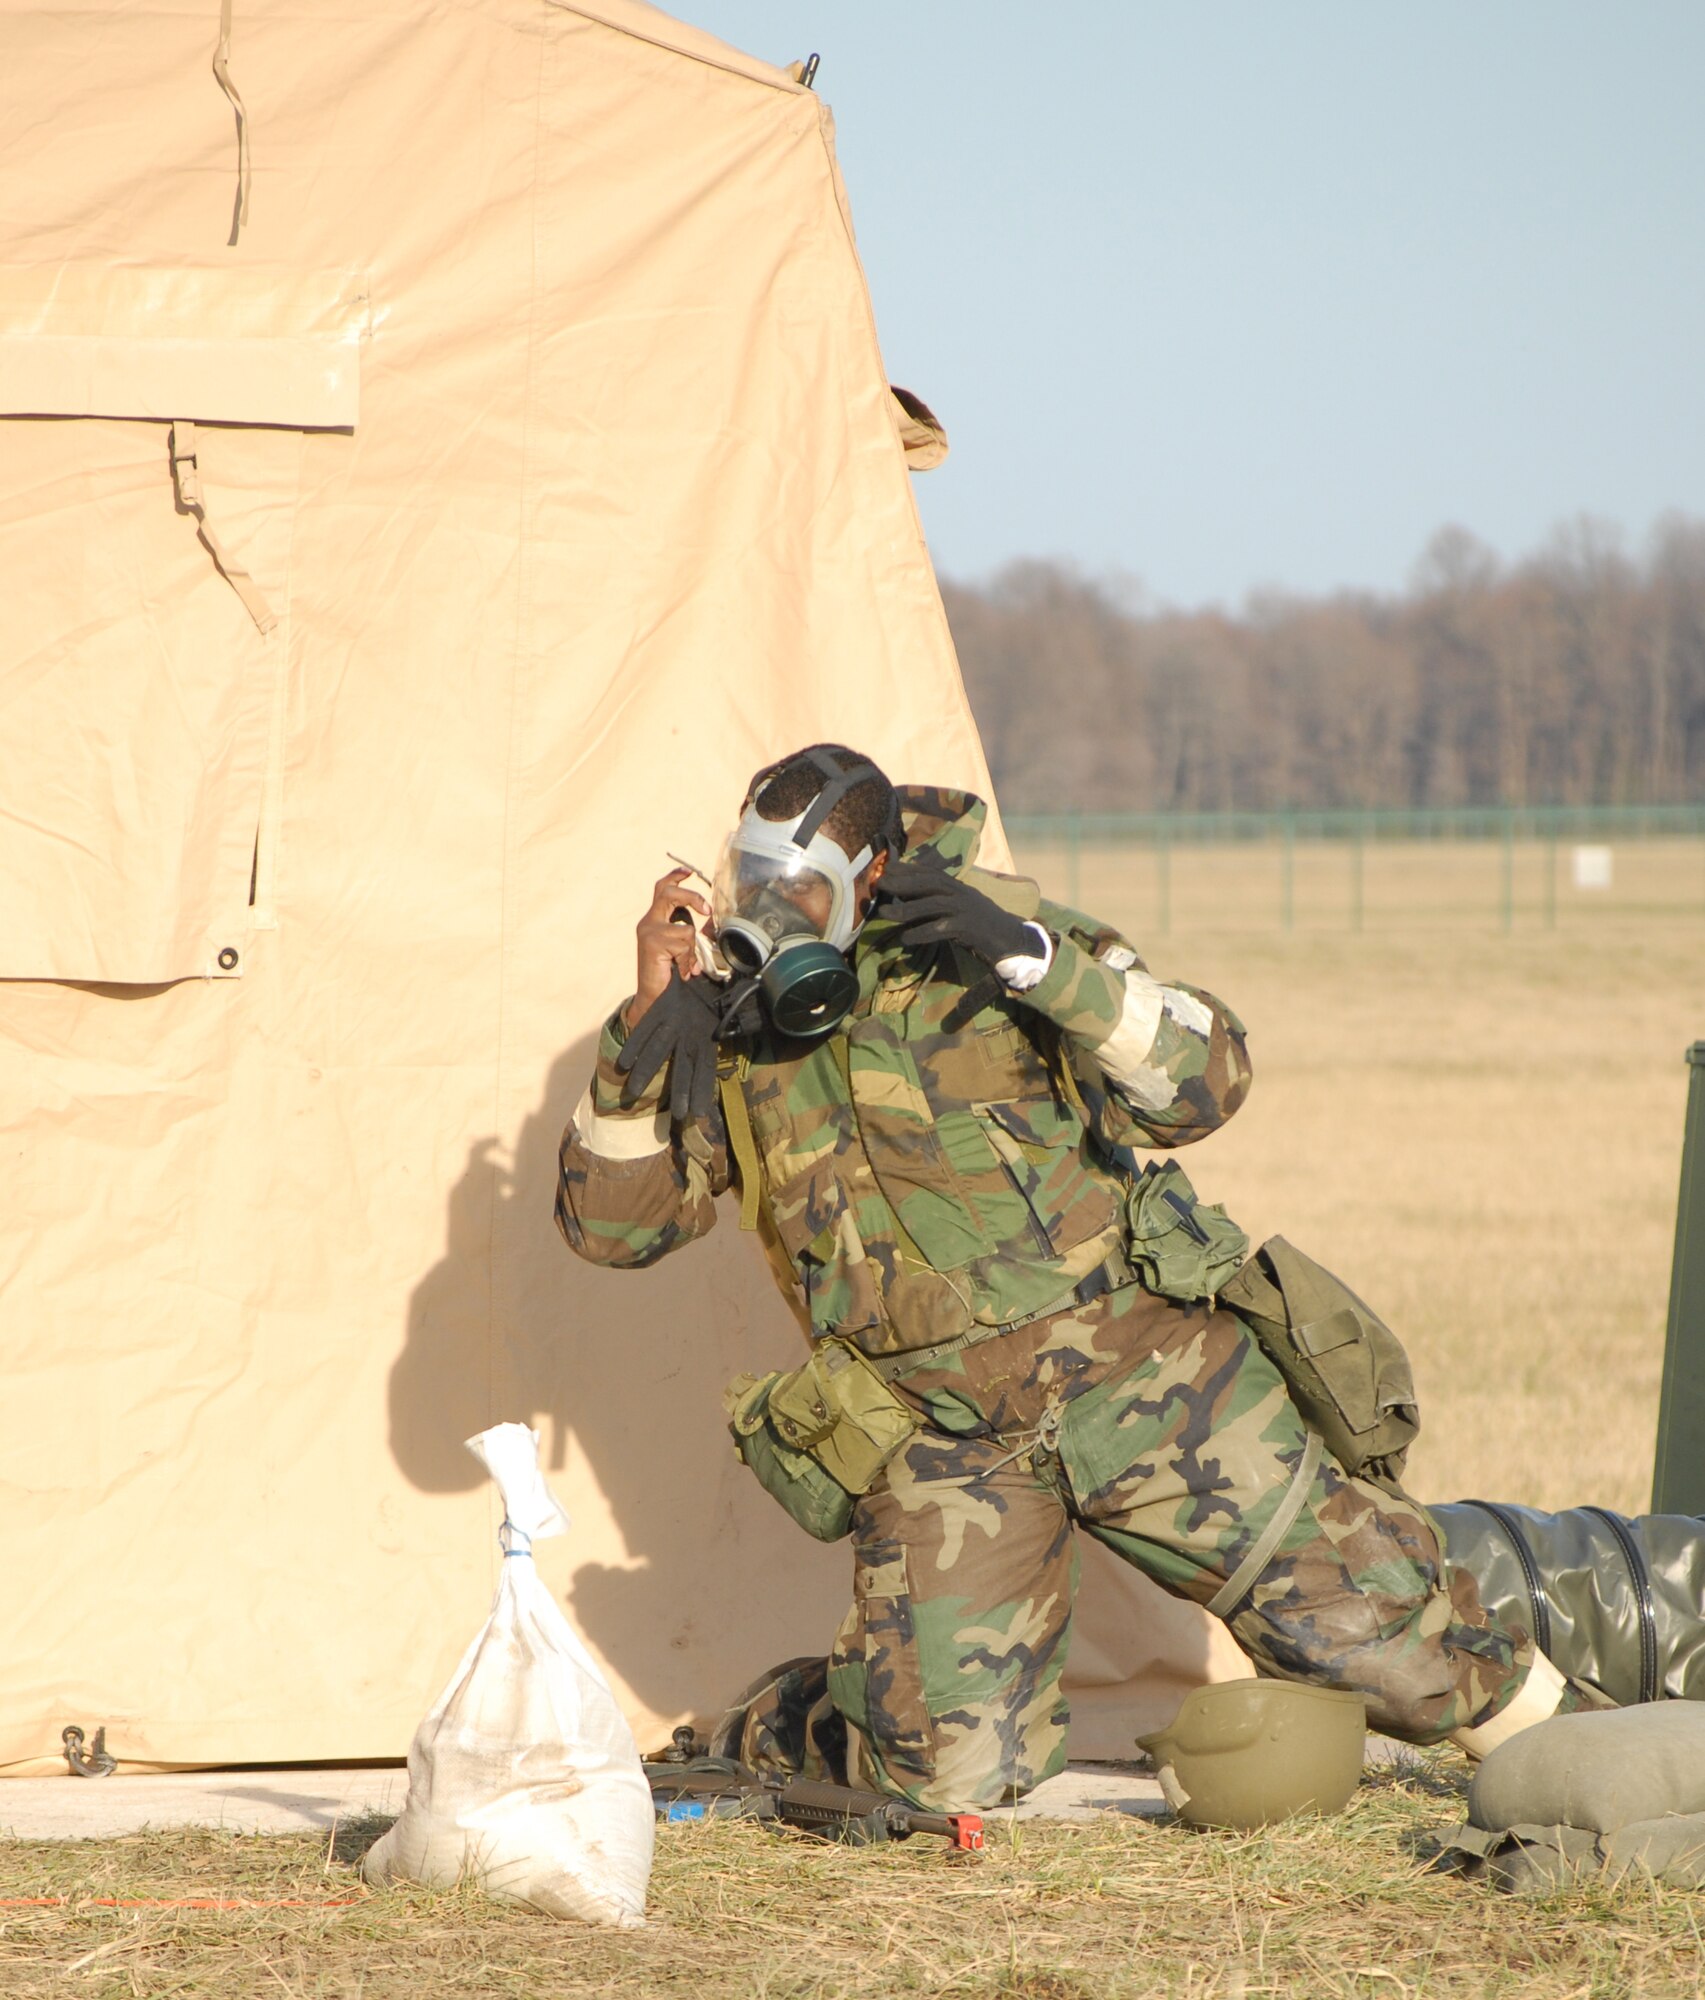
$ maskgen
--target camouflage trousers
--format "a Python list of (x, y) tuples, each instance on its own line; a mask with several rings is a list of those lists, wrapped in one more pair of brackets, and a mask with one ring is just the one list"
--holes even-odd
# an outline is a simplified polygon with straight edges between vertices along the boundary
[[(847, 1726), (850, 1775), (922, 1805), (972, 1807), (1016, 1796), (1063, 1767), (1068, 1710), (1061, 1689), (1077, 1574), (1074, 1528), (1084, 1528), (1171, 1592), (1208, 1604), (1256, 1545), (1297, 1475), (1309, 1438), (1277, 1372), (1233, 1313), (1168, 1304), (1132, 1286), (1065, 1315), (982, 1342), (896, 1384), (929, 1420), (855, 1512), (855, 1597), (829, 1660), (828, 1695)], [(1490, 1628), (1471, 1576), (1447, 1570), (1425, 1509), (1321, 1461), (1275, 1551), (1226, 1618), (1260, 1672), (1362, 1692), (1374, 1727), (1422, 1743), (1496, 1714), (1520, 1687), (1534, 1654), (1526, 1632)]]

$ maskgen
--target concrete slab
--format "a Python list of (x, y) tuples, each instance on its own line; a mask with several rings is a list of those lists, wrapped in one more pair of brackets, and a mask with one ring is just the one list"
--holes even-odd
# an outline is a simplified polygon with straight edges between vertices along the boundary
[(47, 1778), (0, 1781), (0, 1831), (17, 1838), (64, 1840), (114, 1837), (152, 1828), (200, 1826), (250, 1833), (330, 1832), (334, 1825), (368, 1811), (400, 1812), (407, 1790), (407, 1769), (392, 1767), (208, 1771), (142, 1776), (123, 1775), (103, 1779)]
[[(407, 1772), (402, 1767), (294, 1769), (196, 1772), (101, 1779), (52, 1778), (0, 1781), (0, 1833), (19, 1838), (63, 1840), (116, 1837), (149, 1828), (204, 1826), (248, 1833), (329, 1833), (334, 1826), (367, 1812), (399, 1813), (407, 1793)], [(1109, 1811), (1151, 1821), (1167, 1812), (1159, 1785), (1147, 1768), (1127, 1763), (1075, 1763), (1016, 1805), (985, 1814), (991, 1822), (1001, 1819), (1082, 1822)], [(1369, 1738), (1368, 1765), (1400, 1765), (1417, 1754), (1388, 1738)]]
[[(331, 1768), (258, 1771), (212, 1771), (85, 1780), (66, 1777), (0, 1782), (0, 1833), (23, 1839), (66, 1840), (112, 1838), (154, 1828), (199, 1826), (251, 1833), (329, 1833), (334, 1825), (366, 1812), (398, 1813), (407, 1794), (405, 1769)], [(1106, 1810), (1153, 1818), (1166, 1810), (1154, 1778), (1128, 1765), (1074, 1765), (998, 1816), (1032, 1820), (1085, 1821)]]
[(1169, 1811), (1158, 1783), (1147, 1768), (1126, 1764), (1069, 1764), (1066, 1770), (1039, 1786), (1017, 1805), (984, 1813), (990, 1823), (1005, 1819), (1074, 1822), (1089, 1821), (1108, 1811), (1150, 1820), (1163, 1816)]

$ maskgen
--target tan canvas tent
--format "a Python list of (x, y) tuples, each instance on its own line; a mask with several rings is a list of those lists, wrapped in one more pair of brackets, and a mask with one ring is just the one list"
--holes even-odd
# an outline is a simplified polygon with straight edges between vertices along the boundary
[[(792, 78), (629, 0), (239, 0), (222, 41), (218, 5), (19, 6), (0, 4), (0, 1004), (0, 1285), (4, 1285), (0, 1551), (8, 1586), (0, 1765), (28, 1769), (79, 1722), (129, 1762), (285, 1760), (397, 1755), (489, 1600), (494, 1549), (487, 1487), (459, 1441), (499, 1417), (533, 1421), (577, 1528), (543, 1564), (647, 1741), (777, 1657), (826, 1645), (844, 1599), (844, 1553), (806, 1543), (733, 1462), (716, 1392), (737, 1367), (773, 1364), (797, 1338), (732, 1218), (711, 1244), (640, 1277), (593, 1272), (568, 1256), (551, 1228), (554, 1157), (601, 1016), (631, 981), (631, 926), (668, 847), (708, 857), (752, 767), (796, 743), (833, 735), (870, 747), (896, 775), (987, 786), (908, 485), (905, 450), (939, 455), (932, 429), (888, 392), (820, 101)], [(1226, 1650), (1218, 1629), (1104, 1575), (1078, 1637), (1082, 1747), (1117, 1745)]]

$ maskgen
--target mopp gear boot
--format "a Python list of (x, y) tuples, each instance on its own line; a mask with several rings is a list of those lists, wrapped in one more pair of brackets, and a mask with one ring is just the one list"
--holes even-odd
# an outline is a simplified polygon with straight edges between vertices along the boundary
[(1136, 1739), (1152, 1757), (1166, 1799), (1188, 1824), (1247, 1831), (1301, 1813), (1335, 1813), (1343, 1808), (1360, 1780), (1366, 1731), (1365, 1707), (1359, 1694), (1267, 1679), (1214, 1683), (1190, 1693), (1169, 1727)]

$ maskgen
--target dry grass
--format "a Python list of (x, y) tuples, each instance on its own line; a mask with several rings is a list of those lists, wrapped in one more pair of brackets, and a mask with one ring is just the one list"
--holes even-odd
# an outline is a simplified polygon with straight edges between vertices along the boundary
[(941, 2000), (1104, 2000), (1136, 1995), (1484, 1995), (1659, 1996), (1699, 1991), (1699, 1899), (1645, 1885), (1518, 1904), (1422, 1868), (1430, 1836), (1460, 1812), (1460, 1763), (1438, 1755), (1369, 1777), (1344, 1817), (1247, 1837), (1204, 1835), (1112, 1816), (1084, 1826), (1022, 1824), (994, 1829), (984, 1856), (950, 1856), (934, 1841), (881, 1850), (846, 1850), (730, 1823), (661, 1832), (649, 1929), (638, 1933), (595, 1933), (466, 1894), (387, 1889), (337, 1911), (117, 1911), (89, 1906), (90, 1896), (244, 1895), (256, 1898), (350, 1894), (354, 1875), (316, 1840), (169, 1832), (92, 1845), (0, 1844), (2, 1893), (70, 1896), (66, 1908), (0, 1912), (0, 1989), (13, 2000), (276, 1996), (276, 2000), (439, 2000), (462, 1993), (542, 2000), (613, 1993), (810, 2000), (859, 1995), (941, 1996)]
[[(1360, 851), (1349, 841), (1298, 840), (1291, 853), (1291, 930), (1344, 935), (1357, 929), (1373, 934), (1498, 934), (1508, 922), (1518, 934), (1558, 928), (1579, 943), (1660, 923), (1698, 926), (1705, 921), (1705, 840), (1622, 841), (1611, 848), (1611, 882), (1604, 888), (1580, 889), (1573, 884), (1573, 843), (1517, 842), (1507, 855), (1501, 841), (1385, 841), (1364, 843)], [(1282, 843), (1267, 841), (1156, 847), (1132, 844), (1081, 848), (1075, 858), (1065, 846), (1039, 847), (1020, 855), (1021, 865), (1069, 904), (1130, 923), (1140, 936), (1284, 933), (1286, 855)]]

